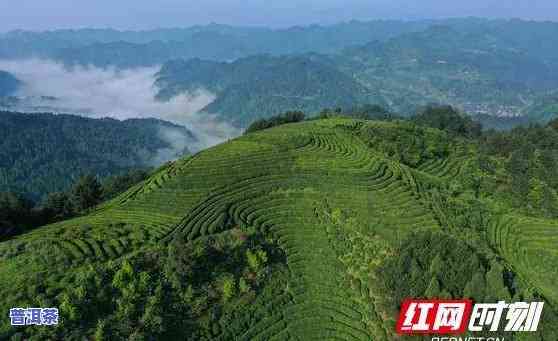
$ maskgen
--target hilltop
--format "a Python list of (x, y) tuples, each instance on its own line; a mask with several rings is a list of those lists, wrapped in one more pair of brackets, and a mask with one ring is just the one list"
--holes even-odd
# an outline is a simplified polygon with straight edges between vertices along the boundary
[(41, 228), (0, 244), (0, 311), (19, 306), (59, 306), (62, 324), (55, 329), (41, 328), (11, 329), (6, 318), (1, 320), (0, 338), (31, 335), (44, 339), (111, 339), (279, 340), (298, 339), (390, 340), (394, 338), (394, 322), (401, 297), (471, 297), (478, 301), (513, 300), (546, 300), (545, 312), (534, 340), (553, 340), (558, 336), (556, 246), (557, 220), (530, 216), (512, 208), (497, 192), (506, 171), (498, 158), (481, 161), (476, 143), (441, 131), (400, 121), (386, 122), (332, 118), (288, 124), (252, 133), (161, 167), (147, 180), (82, 217)]

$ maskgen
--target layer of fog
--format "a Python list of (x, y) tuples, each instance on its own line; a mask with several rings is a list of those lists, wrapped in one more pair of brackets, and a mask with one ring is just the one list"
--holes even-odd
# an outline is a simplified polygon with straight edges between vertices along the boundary
[[(23, 86), (16, 95), (28, 98), (38, 107), (52, 106), (57, 113), (69, 113), (98, 118), (105, 117), (121, 119), (154, 117), (184, 126), (194, 134), (196, 141), (187, 141), (183, 135), (172, 129), (162, 129), (160, 135), (172, 147), (161, 151), (155, 158), (153, 163), (166, 161), (185, 147), (192, 151), (201, 150), (238, 135), (239, 131), (228, 124), (217, 120), (211, 115), (198, 113), (201, 109), (214, 100), (215, 96), (202, 88), (192, 93), (185, 93), (175, 97), (167, 102), (160, 102), (154, 99), (158, 90), (154, 85), (155, 75), (160, 67), (139, 68), (130, 70), (104, 69), (93, 67), (74, 67), (69, 69), (56, 62), (35, 59), (19, 61), (0, 61), (0, 69), (10, 72), (23, 82)], [(43, 96), (53, 96), (56, 100), (48, 100)]]

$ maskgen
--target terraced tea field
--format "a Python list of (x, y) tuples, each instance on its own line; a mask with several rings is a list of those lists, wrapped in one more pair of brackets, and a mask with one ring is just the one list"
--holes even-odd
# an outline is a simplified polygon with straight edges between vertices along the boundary
[(523, 276), (525, 280), (554, 302), (558, 303), (558, 269), (556, 265), (558, 261), (558, 222), (549, 220), (512, 216), (505, 216), (491, 226), (489, 237), (493, 245), (517, 273)]
[[(187, 243), (236, 228), (254, 228), (274, 238), (286, 256), (287, 282), (282, 287), (271, 282), (259, 295), (250, 314), (239, 315), (233, 324), (224, 327), (215, 338), (225, 340), (387, 340), (393, 339), (393, 316), (388, 316), (379, 308), (372, 275), (377, 264), (410, 232), (444, 229), (439, 218), (428, 203), (423, 188), (440, 185), (458, 175), (468, 152), (460, 145), (454, 145), (449, 158), (428, 160), (415, 169), (388, 158), (359, 137), (358, 131), (372, 125), (384, 129), (397, 129), (397, 123), (355, 121), (347, 119), (328, 119), (287, 125), (248, 135), (162, 167), (148, 180), (100, 207), (89, 215), (38, 229), (31, 233), (0, 244), (0, 312), (18, 305), (40, 305), (42, 302), (24, 300), (16, 288), (27, 288), (54, 303), (71, 282), (72, 272), (99, 263), (113, 262), (143, 250), (174, 242)], [(556, 224), (510, 218), (499, 222), (490, 232), (491, 240), (508, 262), (543, 293), (556, 300), (555, 283), (558, 277), (551, 265), (557, 258)], [(2, 320), (0, 336), (11, 328)]]

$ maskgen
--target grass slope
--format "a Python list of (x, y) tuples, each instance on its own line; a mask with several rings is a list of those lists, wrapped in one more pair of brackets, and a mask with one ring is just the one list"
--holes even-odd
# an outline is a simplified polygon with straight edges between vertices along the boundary
[[(397, 136), (405, 133), (405, 123), (369, 122), (345, 119), (328, 119), (286, 125), (247, 135), (163, 167), (148, 180), (86, 216), (42, 228), (20, 237), (0, 244), (0, 312), (15, 306), (58, 305), (64, 292), (76, 284), (75, 273), (94, 264), (114, 264), (143, 250), (156, 249), (169, 244), (188, 245), (233, 229), (255, 228), (275, 240), (285, 255), (286, 272), (271, 274), (264, 289), (258, 292), (248, 313), (237, 312), (233, 320), (214, 330), (211, 338), (219, 340), (388, 340), (393, 338), (395, 315), (382, 307), (382, 294), (377, 288), (376, 267), (385, 259), (391, 257), (396, 246), (412, 232), (449, 230), (447, 224), (427, 193), (429, 188), (441, 187), (457, 177), (473, 151), (464, 143), (450, 143), (446, 158), (419, 160), (413, 168), (388, 156), (370, 133), (381, 131)], [(509, 265), (535, 290), (553, 302), (558, 302), (558, 292), (553, 284), (558, 277), (558, 271), (551, 265), (557, 261), (555, 232), (558, 227), (554, 222), (509, 216), (489, 230), (489, 240)], [(423, 128), (423, 133), (430, 139), (446, 139), (445, 133)], [(1, 319), (0, 338), (14, 334), (6, 319)]]

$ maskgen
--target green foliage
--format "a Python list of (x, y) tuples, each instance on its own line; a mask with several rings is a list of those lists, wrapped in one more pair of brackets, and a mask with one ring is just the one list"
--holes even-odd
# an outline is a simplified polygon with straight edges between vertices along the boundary
[(248, 126), (249, 127), (245, 130), (245, 134), (261, 130), (268, 129), (272, 127), (281, 125), (283, 124), (299, 122), (303, 121), (305, 117), (304, 113), (299, 111), (295, 111), (293, 112), (288, 112), (278, 115), (272, 117), (268, 119), (261, 119), (257, 120)]
[[(41, 200), (49, 193), (64, 191), (68, 190), (78, 177), (84, 174), (93, 174), (101, 178), (113, 175), (119, 175), (134, 169), (152, 166), (154, 161), (163, 162), (159, 158), (159, 150), (173, 148), (160, 134), (162, 128), (175, 131), (187, 141), (192, 141), (192, 135), (184, 128), (162, 121), (151, 119), (136, 119), (121, 121), (110, 119), (93, 119), (68, 115), (38, 114), (28, 114), (0, 112), (0, 129), (4, 134), (0, 142), (0, 191), (9, 191), (23, 194), (37, 201)], [(178, 156), (187, 151), (177, 150)]]
[(71, 193), (73, 205), (78, 212), (84, 212), (97, 205), (101, 202), (102, 194), (102, 188), (100, 183), (95, 176), (91, 175), (85, 175), (80, 178), (73, 188)]
[(472, 138), (479, 137), (481, 133), (481, 125), (478, 123), (473, 121), (471, 118), (460, 113), (450, 106), (444, 106), (436, 107), (430, 106), (425, 109), (414, 117), (411, 119), (417, 124), (431, 127), (446, 131), (452, 135)]
[(102, 184), (102, 197), (104, 201), (112, 199), (120, 194), (124, 192), (133, 186), (147, 179), (150, 174), (149, 170), (141, 169), (135, 169), (121, 175), (114, 175), (107, 178), (103, 179)]
[(506, 287), (503, 280), (504, 278), (504, 268), (500, 264), (496, 263), (492, 263), (490, 270), (486, 274), (486, 289), (485, 298), (487, 301), (494, 302), (500, 300), (504, 300), (508, 301), (511, 299), (510, 292), (509, 288)]
[(378, 277), (383, 279), (386, 290), (394, 295), (392, 299), (393, 304), (397, 305), (407, 297), (429, 297), (433, 294), (444, 296), (444, 291), (449, 293), (450, 297), (458, 298), (463, 297), (466, 284), (471, 281), (474, 274), (478, 271), (483, 271), (487, 261), (466, 244), (448, 235), (428, 232), (426, 233), (415, 233), (405, 240), (396, 251), (397, 256), (386, 261), (379, 270)]
[(240, 277), (239, 284), (239, 289), (240, 293), (245, 294), (246, 294), (250, 291), (251, 287), (250, 286), (246, 280), (247, 279), (241, 278)]
[(441, 294), (440, 285), (438, 280), (435, 276), (433, 277), (432, 277), (430, 282), (425, 292), (424, 291), (424, 296), (427, 298), (441, 298), (442, 292)]
[(31, 228), (41, 220), (41, 213), (32, 209), (33, 203), (19, 195), (12, 193), (0, 192), (0, 240), (7, 239), (7, 238), (24, 232)]
[(467, 284), (464, 289), (463, 293), (463, 297), (472, 299), (476, 302), (485, 302), (486, 283), (485, 276), (481, 271), (477, 271), (473, 276), (471, 280)]
[(50, 193), (42, 203), (37, 204), (19, 195), (8, 192), (0, 192), (0, 239), (6, 239), (44, 225), (68, 219), (87, 212), (87, 210), (97, 205), (103, 200), (107, 200), (120, 194), (145, 178), (148, 173), (143, 170), (133, 170), (125, 175), (108, 178), (102, 185), (91, 175), (81, 176), (68, 192), (60, 192)]
[(223, 279), (222, 290), (223, 294), (223, 298), (226, 302), (227, 301), (233, 298), (236, 294), (237, 290), (236, 281), (234, 277), (235, 276), (228, 275)]
[(107, 324), (106, 320), (99, 320), (95, 330), (94, 339), (97, 341), (101, 341), (108, 340), (108, 336), (106, 334)]
[(390, 112), (385, 108), (379, 105), (375, 104), (366, 104), (360, 106), (354, 107), (348, 110), (344, 110), (343, 115), (349, 117), (358, 119), (371, 120), (382, 120), (389, 121), (399, 119), (401, 118), (398, 115)]
[(249, 250), (246, 251), (246, 256), (248, 264), (250, 268), (251, 269), (256, 272), (260, 271), (267, 261), (267, 255), (265, 251), (263, 250), (257, 250), (255, 251)]
[(498, 175), (497, 181), (500, 183), (498, 192), (502, 198), (507, 193), (505, 200), (510, 202), (516, 208), (520, 208), (525, 213), (531, 215), (540, 215), (551, 218), (557, 217), (558, 207), (558, 198), (556, 194), (558, 190), (558, 178), (555, 171), (558, 166), (558, 159), (555, 154), (558, 149), (558, 131), (553, 128), (552, 123), (544, 127), (536, 125), (528, 127), (517, 128), (507, 132), (486, 132), (479, 141), (480, 153), (486, 157), (498, 160), (497, 162), (504, 165), (504, 169), (493, 169)]
[(53, 193), (50, 193), (42, 204), (42, 209), (45, 213), (46, 216), (50, 217), (52, 221), (59, 221), (74, 215), (74, 206), (72, 200), (71, 194), (63, 192), (57, 192)]
[(447, 136), (439, 131), (431, 130), (421, 127), (409, 122), (403, 122), (392, 126), (379, 126), (371, 125), (358, 132), (359, 136), (372, 148), (378, 149), (383, 152), (389, 157), (406, 165), (415, 166), (425, 162), (430, 159), (446, 157), (448, 154), (449, 144), (449, 140)]

